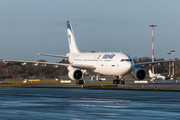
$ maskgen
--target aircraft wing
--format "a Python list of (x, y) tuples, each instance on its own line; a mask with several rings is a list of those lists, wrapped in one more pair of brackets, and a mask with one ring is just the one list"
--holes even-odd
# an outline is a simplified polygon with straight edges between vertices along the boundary
[(71, 65), (72, 64), (66, 63), (57, 63), (43, 62), (32, 61), (28, 61), (14, 60), (4, 60), (4, 62), (18, 62), (26, 64), (27, 63), (40, 64), (48, 65), (46, 64), (53, 65), (57, 65), (66, 66), (67, 67)]
[(170, 60), (172, 61), (161, 61), (149, 62), (136, 63), (133, 64), (136, 66), (141, 65), (154, 64), (159, 63), (170, 62), (174, 61), (175, 63), (175, 60)]
[(68, 58), (68, 56), (58, 55), (48, 54), (44, 54), (38, 53), (38, 55), (49, 56), (53, 57), (57, 57)]
[(38, 64), (51, 65), (63, 66), (67, 67), (70, 66), (75, 67), (81, 69), (89, 70), (93, 70), (97, 68), (96, 67), (92, 65), (86, 65), (80, 64), (76, 64), (62, 63), (58, 63), (44, 62), (30, 61), (15, 60), (4, 60), (4, 62), (19, 62), (24, 64), (25, 65), (27, 63), (37, 64), (38, 66)]

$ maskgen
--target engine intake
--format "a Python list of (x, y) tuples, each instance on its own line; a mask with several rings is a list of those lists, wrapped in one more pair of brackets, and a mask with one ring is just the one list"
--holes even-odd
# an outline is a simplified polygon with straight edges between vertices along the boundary
[(142, 80), (145, 79), (146, 75), (146, 73), (144, 69), (140, 68), (135, 68), (131, 73), (133, 77), (133, 78), (137, 80), (138, 78), (138, 80)]
[(69, 71), (68, 75), (70, 79), (75, 80), (81, 80), (83, 78), (83, 74), (81, 70), (79, 69), (73, 69)]

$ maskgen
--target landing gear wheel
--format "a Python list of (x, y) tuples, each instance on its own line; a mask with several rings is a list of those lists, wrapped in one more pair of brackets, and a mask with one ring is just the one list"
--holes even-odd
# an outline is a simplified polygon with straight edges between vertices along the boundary
[(113, 80), (113, 84), (116, 84), (116, 80)]
[(84, 84), (84, 80), (76, 80), (76, 84), (78, 85), (79, 84)]
[(120, 80), (118, 75), (117, 77), (116, 75), (116, 79), (113, 80), (113, 84), (125, 84), (125, 82), (122, 76)]
[(113, 80), (113, 84), (118, 84), (122, 82), (119, 80)]
[(119, 84), (121, 81), (120, 80), (116, 80), (117, 82), (115, 83)]
[(84, 84), (84, 80), (79, 80), (79, 84)]
[(124, 86), (125, 82), (124, 80), (120, 82), (122, 83), (120, 84), (123, 84)]

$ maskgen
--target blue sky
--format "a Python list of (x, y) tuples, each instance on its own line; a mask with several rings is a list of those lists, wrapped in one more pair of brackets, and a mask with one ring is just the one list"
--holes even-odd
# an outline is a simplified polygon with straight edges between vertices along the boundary
[(37, 53), (57, 54), (64, 55), (69, 52), (66, 28), (66, 22), (67, 20), (71, 21), (73, 28), (77, 44), (81, 52), (87, 52), (94, 50), (104, 52), (123, 52), (129, 54), (132, 58), (137, 57), (145, 57), (143, 56), (151, 57), (152, 39), (152, 32), (149, 26), (152, 23), (158, 25), (154, 30), (154, 41), (155, 57), (168, 59), (167, 51), (168, 52), (173, 49), (175, 50), (175, 57), (180, 58), (179, 54), (180, 50), (179, 43), (180, 36), (179, 32), (180, 26), (180, 18), (179, 14), (180, 8), (180, 0), (101, 0), (27, 0), (1, 0), (0, 3), (0, 51), (1, 59), (30, 60), (35, 60), (44, 59), (51, 62), (57, 62), (61, 59), (58, 58), (42, 56), (38, 56)]

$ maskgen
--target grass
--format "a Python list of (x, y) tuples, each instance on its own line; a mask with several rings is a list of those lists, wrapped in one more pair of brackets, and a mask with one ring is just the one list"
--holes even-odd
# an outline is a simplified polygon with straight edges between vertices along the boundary
[[(24, 80), (16, 80), (10, 79), (12, 80), (6, 80), (10, 82), (11, 83), (4, 83), (0, 84), (0, 88), (6, 88), (10, 87), (14, 88), (17, 87), (15, 88), (19, 87), (21, 88), (22, 87), (26, 87), (26, 85), (31, 85), (32, 83), (31, 82), (27, 83), (23, 83)], [(40, 82), (33, 82), (33, 84), (38, 84), (43, 83), (47, 84), (48, 83), (60, 83), (60, 81), (56, 81), (53, 79), (46, 79), (48, 80), (44, 79), (46, 80), (40, 80)]]

